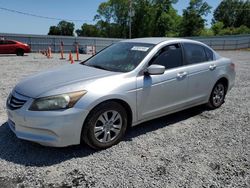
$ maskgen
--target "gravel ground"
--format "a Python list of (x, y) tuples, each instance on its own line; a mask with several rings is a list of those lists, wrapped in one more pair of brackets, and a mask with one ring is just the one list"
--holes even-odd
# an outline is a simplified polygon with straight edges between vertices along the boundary
[(86, 146), (75, 146), (64, 148), (55, 148), (43, 147), (37, 144), (17, 139), (7, 126), (6, 122), (7, 118), (5, 111), (5, 101), (9, 92), (18, 81), (26, 76), (51, 67), (60, 66), (69, 62), (65, 60), (59, 60), (59, 56), (49, 60), (39, 54), (32, 54), (23, 57), (9, 56), (0, 56), (0, 92), (1, 96), (0, 103), (0, 187), (103, 187), (230, 187), (250, 187), (250, 61), (250, 51), (226, 51), (219, 54), (233, 59), (236, 64), (237, 74), (235, 87), (228, 93), (225, 104), (217, 110), (208, 111), (203, 107), (197, 107), (157, 119), (140, 125), (129, 130), (124, 140), (114, 147), (101, 151), (95, 151)]

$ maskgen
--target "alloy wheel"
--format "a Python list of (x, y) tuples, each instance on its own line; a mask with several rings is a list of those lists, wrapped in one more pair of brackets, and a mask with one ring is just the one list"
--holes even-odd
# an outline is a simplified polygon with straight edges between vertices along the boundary
[(103, 143), (107, 143), (114, 140), (118, 136), (121, 131), (122, 125), (122, 118), (119, 112), (115, 111), (116, 110), (112, 110), (110, 111), (106, 111), (99, 116), (95, 124), (94, 131), (95, 138), (100, 142)]
[(225, 91), (224, 85), (220, 83), (216, 85), (213, 92), (213, 99), (212, 97), (213, 101), (213, 104), (216, 106), (218, 106), (222, 104), (224, 99)]

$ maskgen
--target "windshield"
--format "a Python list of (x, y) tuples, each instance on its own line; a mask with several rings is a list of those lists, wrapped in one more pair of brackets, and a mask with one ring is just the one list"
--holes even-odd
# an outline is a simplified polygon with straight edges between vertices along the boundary
[(155, 45), (146, 43), (119, 42), (119, 43), (114, 44), (100, 52), (82, 64), (89, 66), (110, 71), (121, 72), (128, 72), (134, 70), (149, 52), (153, 47)]

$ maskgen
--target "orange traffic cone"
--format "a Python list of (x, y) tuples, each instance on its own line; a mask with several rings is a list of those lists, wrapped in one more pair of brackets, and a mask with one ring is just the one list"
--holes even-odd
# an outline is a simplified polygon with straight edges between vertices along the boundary
[(72, 65), (74, 62), (74, 61), (71, 51), (69, 54), (69, 60), (71, 63)]
[(47, 56), (47, 58), (51, 58), (52, 57), (51, 48), (50, 46), (48, 49)]
[(64, 58), (63, 45), (61, 43), (60, 49), (61, 59), (60, 57), (61, 61), (63, 59), (66, 59)]
[(70, 50), (69, 57), (68, 61), (71, 61), (72, 57), (72, 54)]
[(80, 45), (76, 44), (76, 61), (79, 61), (79, 46)]

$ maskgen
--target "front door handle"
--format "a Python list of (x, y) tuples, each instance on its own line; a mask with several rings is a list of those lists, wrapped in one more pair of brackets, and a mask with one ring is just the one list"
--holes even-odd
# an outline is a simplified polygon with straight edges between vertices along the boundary
[(177, 78), (182, 79), (186, 76), (187, 76), (187, 72), (180, 72), (178, 73), (177, 74)]
[(214, 64), (213, 64), (209, 66), (209, 68), (211, 71), (216, 69), (216, 65)]

